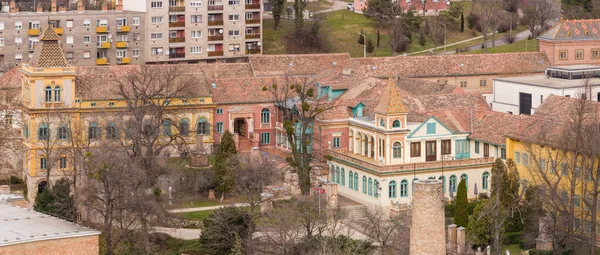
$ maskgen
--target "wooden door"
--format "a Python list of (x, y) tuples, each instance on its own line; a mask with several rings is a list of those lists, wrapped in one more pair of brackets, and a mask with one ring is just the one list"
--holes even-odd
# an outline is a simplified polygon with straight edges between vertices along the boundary
[(427, 141), (426, 144), (426, 161), (436, 161), (437, 157), (436, 145), (436, 141)]
[(484, 157), (489, 157), (489, 145), (488, 143), (484, 143)]

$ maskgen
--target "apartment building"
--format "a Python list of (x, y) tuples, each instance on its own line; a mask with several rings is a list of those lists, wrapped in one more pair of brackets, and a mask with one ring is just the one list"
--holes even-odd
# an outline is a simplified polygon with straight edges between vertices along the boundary
[(39, 40), (40, 30), (48, 24), (53, 26), (59, 36), (68, 63), (72, 65), (144, 64), (145, 28), (145, 12), (123, 10), (122, 5), (118, 5), (113, 11), (105, 7), (101, 10), (85, 10), (83, 4), (78, 3), (76, 10), (68, 10), (64, 7), (57, 7), (55, 0), (53, 0), (51, 10), (44, 12), (40, 6), (35, 12), (19, 12), (12, 0), (10, 4), (10, 11), (6, 13), (0, 13), (0, 64), (7, 66), (14, 66), (29, 61)]
[(261, 37), (262, 31), (261, 20), (262, 10), (260, 0), (133, 0), (124, 2), (124, 10), (146, 11), (146, 19), (147, 45), (144, 55), (146, 63), (169, 62), (196, 62), (200, 60), (211, 62), (217, 59), (224, 59), (234, 60), (249, 55), (261, 53)]

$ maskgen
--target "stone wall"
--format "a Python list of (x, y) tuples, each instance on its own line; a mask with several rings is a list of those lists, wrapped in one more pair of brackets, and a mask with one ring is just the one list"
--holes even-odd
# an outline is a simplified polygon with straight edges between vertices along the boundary
[(442, 182), (438, 180), (418, 180), (413, 183), (414, 191), (412, 209), (412, 221), (410, 235), (410, 255), (446, 255), (446, 242), (445, 223), (442, 189)]
[(93, 236), (89, 236), (57, 239), (51, 240), (47, 240), (4, 246), (0, 246), (0, 255), (29, 254), (60, 255), (95, 255), (99, 254), (99, 236), (95, 235)]

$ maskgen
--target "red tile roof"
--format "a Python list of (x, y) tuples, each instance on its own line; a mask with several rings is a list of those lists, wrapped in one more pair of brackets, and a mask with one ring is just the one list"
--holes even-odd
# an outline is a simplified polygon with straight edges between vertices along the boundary
[[(308, 77), (294, 77), (272, 76), (270, 77), (259, 77), (232, 79), (221, 79), (211, 80), (209, 86), (212, 92), (213, 100), (216, 104), (235, 104), (254, 103), (275, 102), (275, 98), (270, 91), (263, 91), (263, 87), (269, 87), (275, 84), (281, 85), (286, 84), (291, 84), (300, 82), (304, 83)], [(215, 86), (213, 87), (213, 82)]]
[[(432, 0), (426, 0), (425, 7), (427, 11), (441, 10), (446, 10), (450, 8), (450, 1), (440, 0), (436, 1)], [(413, 10), (418, 12), (423, 10), (423, 4), (421, 0), (401, 0), (397, 2), (403, 7), (403, 9), (407, 10), (412, 8)]]
[(20, 71), (21, 67), (13, 67), (0, 76), (0, 89), (19, 89), (21, 88), (22, 78), (22, 74)]
[(60, 39), (54, 30), (50, 25), (46, 25), (40, 40), (36, 47), (32, 57), (29, 63), (29, 65), (35, 68), (58, 67), (69, 67), (59, 41)]
[(550, 63), (545, 53), (537, 52), (525, 52), (521, 53), (476, 54), (468, 54), (421, 56), (406, 56), (371, 58), (356, 58), (352, 59), (354, 71), (360, 75), (364, 75), (370, 77), (397, 77), (395, 76), (414, 78), (428, 77), (481, 75), (542, 72), (548, 67)]
[(540, 35), (537, 39), (548, 40), (596, 40), (600, 39), (600, 19), (594, 19), (590, 20), (562, 20), (558, 22), (552, 27)]
[(275, 55), (253, 55), (248, 58), (255, 76), (274, 76), (297, 75), (314, 75), (327, 70), (333, 70), (340, 73), (347, 68), (351, 68), (352, 64), (348, 53), (336, 53), (332, 54), (319, 54)]

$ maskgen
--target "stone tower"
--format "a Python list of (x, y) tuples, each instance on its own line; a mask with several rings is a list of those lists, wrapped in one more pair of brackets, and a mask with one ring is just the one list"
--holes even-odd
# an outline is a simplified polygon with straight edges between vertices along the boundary
[(426, 180), (417, 180), (413, 182), (412, 220), (410, 235), (410, 255), (446, 255), (446, 249), (445, 230), (444, 221), (443, 186), (442, 181), (428, 179)]

